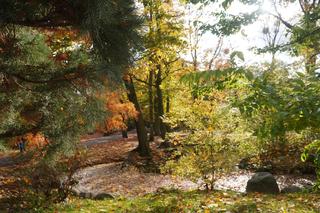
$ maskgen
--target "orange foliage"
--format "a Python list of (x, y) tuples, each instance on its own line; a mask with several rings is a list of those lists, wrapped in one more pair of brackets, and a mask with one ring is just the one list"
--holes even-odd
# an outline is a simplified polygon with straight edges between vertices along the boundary
[(28, 149), (35, 149), (35, 148), (39, 149), (49, 144), (49, 142), (44, 136), (42, 133), (28, 133), (22, 136), (18, 136), (10, 139), (9, 143), (11, 147), (18, 147), (18, 144), (24, 136), (25, 140), (26, 138), (27, 143), (27, 145), (26, 143)]
[(127, 128), (126, 123), (127, 120), (131, 118), (136, 118), (138, 113), (132, 103), (128, 101), (122, 101), (119, 92), (107, 92), (106, 95), (107, 98), (106, 107), (109, 113), (110, 111), (110, 116), (106, 119), (105, 124), (105, 129), (109, 132), (115, 131), (118, 130), (123, 130)]
[(33, 134), (34, 133), (29, 133), (25, 135), (26, 140), (28, 141), (27, 146), (31, 148), (40, 148), (45, 146), (49, 144), (48, 140), (45, 138), (43, 134), (39, 133)]

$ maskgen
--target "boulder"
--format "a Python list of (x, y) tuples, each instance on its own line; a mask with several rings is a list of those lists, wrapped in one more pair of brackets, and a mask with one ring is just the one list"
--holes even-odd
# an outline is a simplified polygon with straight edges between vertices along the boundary
[(298, 193), (303, 191), (303, 188), (293, 185), (289, 186), (288, 186), (282, 189), (281, 192), (282, 193)]
[(275, 178), (274, 177), (271, 173), (267, 172), (259, 172), (255, 174), (254, 174), (251, 179), (247, 182), (246, 191), (247, 193), (256, 192), (270, 194), (275, 194), (279, 193), (279, 188)]
[(89, 199), (93, 197), (93, 194), (89, 192), (80, 192), (79, 195), (80, 199), (81, 198)]
[(171, 142), (167, 140), (166, 140), (162, 142), (161, 142), (159, 146), (157, 147), (160, 149), (165, 149), (172, 148), (173, 147)]
[(95, 195), (94, 194), (93, 199), (98, 200), (110, 199), (114, 199), (114, 198), (111, 194), (105, 193), (99, 193)]

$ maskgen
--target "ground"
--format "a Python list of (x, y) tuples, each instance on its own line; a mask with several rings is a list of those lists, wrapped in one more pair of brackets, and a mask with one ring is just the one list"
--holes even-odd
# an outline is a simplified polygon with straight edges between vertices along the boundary
[[(151, 144), (153, 156), (153, 160), (140, 158), (133, 150), (138, 146), (136, 132), (130, 132), (128, 139), (123, 139), (119, 133), (105, 137), (98, 135), (92, 135), (83, 139), (80, 146), (84, 153), (84, 159), (81, 163), (80, 168), (75, 175), (79, 182), (75, 187), (75, 191), (97, 194), (106, 193), (113, 195), (116, 199), (100, 201), (70, 197), (67, 203), (57, 205), (49, 211), (56, 212), (183, 212), (188, 210), (195, 212), (243, 212), (320, 212), (319, 202), (320, 194), (303, 194), (269, 196), (257, 194), (249, 195), (243, 194), (247, 180), (253, 175), (249, 171), (239, 171), (219, 179), (216, 184), (216, 188), (222, 190), (211, 192), (198, 191), (202, 183), (194, 183), (190, 181), (174, 178), (169, 175), (164, 175), (153, 169), (158, 167), (166, 153), (158, 147), (161, 141), (159, 138)], [(22, 163), (26, 155), (22, 155), (16, 151), (0, 153), (0, 209), (9, 210), (11, 204), (7, 203), (5, 198), (18, 192), (24, 189), (18, 184), (23, 177), (16, 175), (16, 171), (21, 171), (28, 167), (28, 163)], [(276, 178), (280, 188), (294, 184), (308, 184), (312, 183), (312, 177), (304, 176), (277, 175)], [(141, 170), (140, 164), (150, 163), (150, 171)]]
[(174, 191), (166, 191), (130, 199), (126, 198), (120, 198), (113, 200), (108, 200), (98, 201), (82, 199), (75, 199), (71, 200), (66, 204), (61, 204), (51, 208), (50, 212), (84, 212), (88, 213), (95, 212), (135, 212), (139, 213), (146, 212), (206, 212), (228, 212), (232, 213), (251, 212), (278, 212), (287, 213), (320, 212), (320, 203), (318, 202), (320, 197), (318, 194), (302, 194), (280, 195), (269, 195), (253, 194), (247, 195), (230, 191), (215, 191), (211, 192), (197, 191), (191, 191), (187, 192), (172, 190)]

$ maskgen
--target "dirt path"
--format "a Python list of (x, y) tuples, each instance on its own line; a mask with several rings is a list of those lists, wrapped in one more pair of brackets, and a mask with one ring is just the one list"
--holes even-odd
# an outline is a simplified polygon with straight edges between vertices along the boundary
[(6, 167), (11, 166), (15, 164), (15, 162), (12, 157), (11, 155), (4, 155), (0, 157), (0, 167)]
[[(115, 141), (117, 141), (123, 139), (122, 134), (120, 133), (117, 133), (107, 136), (82, 140), (82, 145), (86, 147), (86, 148), (90, 148), (91, 146), (101, 144), (110, 142)], [(136, 135), (136, 130), (133, 130), (128, 132), (128, 137), (135, 137)]]
[(199, 186), (198, 185), (190, 181), (175, 179), (168, 175), (165, 175), (153, 173), (143, 173), (134, 167), (130, 166), (123, 167), (122, 161), (118, 163), (102, 164), (90, 167), (85, 168), (77, 172), (75, 176), (79, 182), (75, 189), (78, 193), (82, 192), (95, 194), (106, 193), (111, 194), (115, 196), (123, 196), (130, 197), (143, 195), (147, 193), (151, 193), (163, 188), (175, 188), (184, 190), (195, 189)]

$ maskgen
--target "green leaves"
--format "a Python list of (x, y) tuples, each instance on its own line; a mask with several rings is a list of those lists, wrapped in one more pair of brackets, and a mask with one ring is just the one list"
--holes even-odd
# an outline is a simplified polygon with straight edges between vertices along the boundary
[(230, 54), (230, 58), (232, 61), (235, 60), (236, 57), (243, 61), (245, 60), (244, 57), (244, 56), (243, 52), (239, 51), (235, 51)]
[(319, 191), (320, 189), (320, 140), (314, 140), (313, 142), (308, 145), (304, 148), (304, 152), (301, 155), (301, 159), (303, 162), (312, 161), (316, 167), (317, 181), (316, 186), (315, 184), (314, 189)]
[(221, 5), (222, 5), (222, 6), (225, 10), (229, 8), (228, 7), (232, 4), (233, 0), (224, 0)]

